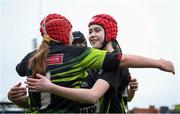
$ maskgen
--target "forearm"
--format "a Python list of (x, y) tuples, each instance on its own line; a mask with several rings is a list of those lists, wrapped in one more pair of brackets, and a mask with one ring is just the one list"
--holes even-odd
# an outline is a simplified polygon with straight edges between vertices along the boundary
[(109, 83), (102, 79), (98, 79), (94, 85), (91, 89), (75, 88), (62, 87), (62, 86), (54, 84), (55, 83), (50, 82), (50, 80), (43, 76), (39, 74), (37, 74), (38, 79), (27, 78), (27, 82), (24, 83), (28, 84), (27, 89), (28, 87), (30, 91), (38, 92), (36, 91), (43, 92), (48, 92), (65, 98), (76, 101), (80, 102), (84, 102), (92, 104), (96, 103), (96, 102), (107, 90), (110, 86)]
[(141, 56), (133, 55), (122, 55), (121, 63), (120, 65), (124, 67), (139, 68), (160, 68), (160, 63), (159, 65), (158, 60), (153, 59)]
[(75, 88), (70, 88), (59, 86), (60, 85), (51, 84), (51, 87), (50, 92), (57, 95), (64, 97), (68, 99), (80, 102), (92, 104), (95, 104), (102, 95), (108, 90), (110, 86), (109, 83), (104, 80), (100, 79), (99, 78), (91, 89)]
[(76, 88), (78, 89), (74, 88), (69, 88), (60, 86), (53, 84), (52, 86), (52, 90), (51, 88), (50, 92), (59, 96), (61, 96), (68, 99), (75, 101), (86, 103), (94, 104), (95, 102), (93, 95), (93, 93), (92, 89), (86, 89)]

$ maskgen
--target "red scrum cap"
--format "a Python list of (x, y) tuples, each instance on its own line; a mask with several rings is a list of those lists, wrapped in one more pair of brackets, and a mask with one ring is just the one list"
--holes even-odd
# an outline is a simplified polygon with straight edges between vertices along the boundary
[(72, 28), (72, 26), (68, 19), (65, 17), (59, 14), (50, 14), (44, 18), (41, 22), (40, 25), (41, 25), (40, 30), (42, 36), (47, 35), (48, 35), (51, 40), (64, 43), (64, 44), (68, 44), (69, 42), (69, 36), (70, 38), (69, 34)]
[(118, 28), (116, 20), (114, 18), (107, 14), (99, 14), (94, 16), (93, 16), (91, 20), (90, 21), (90, 22), (88, 26), (95, 24), (99, 25), (103, 27), (105, 32), (105, 41), (108, 42), (111, 40), (115, 40), (117, 36)]

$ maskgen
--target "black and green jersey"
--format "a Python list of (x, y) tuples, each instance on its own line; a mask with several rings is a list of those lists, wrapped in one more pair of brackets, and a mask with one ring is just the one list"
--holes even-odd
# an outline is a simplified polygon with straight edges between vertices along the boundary
[(120, 68), (122, 69), (118, 69), (115, 71), (108, 72), (104, 72), (98, 77), (105, 80), (111, 85), (107, 92), (103, 95), (99, 101), (100, 112), (103, 113), (126, 113), (126, 109), (127, 101), (125, 97), (123, 96), (123, 92), (124, 92), (126, 87), (128, 86), (129, 80), (129, 70), (126, 68)]
[[(97, 74), (97, 70), (94, 69), (93, 71), (88, 71), (90, 70), (87, 71), (88, 75), (88, 77), (84, 79), (82, 85), (79, 87), (84, 88), (90, 89), (91, 88), (92, 88), (96, 81), (98, 77)], [(98, 103), (92, 104), (83, 103), (81, 104), (80, 105), (80, 113), (96, 113), (98, 110)]]
[[(101, 51), (96, 49), (81, 47), (70, 46), (66, 46), (60, 43), (52, 42), (50, 45), (50, 50), (46, 61), (48, 68), (49, 79), (55, 84), (60, 85), (66, 87), (76, 88), (80, 88), (80, 86), (82, 82), (88, 75), (86, 71), (88, 69), (97, 69), (110, 70), (117, 69), (117, 68), (119, 64), (121, 54), (119, 53), (108, 53), (105, 51)], [(44, 112), (48, 113), (53, 112), (79, 112), (79, 103), (71, 100), (65, 99), (65, 98), (48, 93), (29, 93), (30, 99), (30, 108), (35, 111), (38, 112)], [(22, 76), (24, 75), (28, 75), (28, 71), (27, 66), (29, 58), (32, 56), (33, 52), (29, 54), (22, 60), (22, 62), (17, 65), (16, 69), (18, 73)]]
[(102, 79), (106, 81), (110, 84), (110, 87), (107, 92), (103, 95), (99, 101), (99, 109), (92, 109), (97, 107), (92, 107), (95, 105), (86, 104), (82, 104), (81, 107), (83, 112), (92, 112), (92, 110), (96, 111), (96, 110), (101, 113), (126, 113), (127, 101), (127, 96), (124, 96), (124, 91), (125, 93), (127, 89), (126, 88), (129, 82), (129, 70), (125, 68), (122, 68), (115, 71), (105, 71), (99, 70), (101, 71), (95, 70), (94, 70), (89, 73), (90, 77), (94, 77), (89, 79), (89, 78), (83, 82), (88, 84), (83, 84), (83, 86), (88, 86), (84, 88), (91, 88), (94, 84), (97, 79)]
[(130, 74), (128, 69), (126, 68), (122, 68), (114, 71), (108, 71), (97, 70), (93, 70), (90, 72), (89, 73), (89, 77), (91, 78), (87, 78), (83, 83), (82, 88), (90, 88), (93, 86), (97, 79), (102, 79), (106, 81), (110, 84), (110, 87), (107, 92), (103, 95), (99, 101), (99, 109), (92, 109), (97, 107), (92, 107), (95, 105), (85, 104), (85, 103), (81, 105), (81, 107), (83, 110), (83, 112), (92, 112), (92, 110), (97, 111), (95, 110), (99, 110), (100, 113), (126, 113), (127, 101), (127, 96), (124, 96), (124, 91), (125, 93), (127, 89), (126, 89), (129, 82), (129, 76)]

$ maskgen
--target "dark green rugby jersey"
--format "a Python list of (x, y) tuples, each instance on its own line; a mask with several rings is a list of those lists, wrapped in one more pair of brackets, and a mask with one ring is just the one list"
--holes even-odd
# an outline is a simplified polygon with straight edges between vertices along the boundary
[[(101, 51), (96, 49), (81, 47), (70, 46), (66, 46), (60, 43), (52, 42), (50, 45), (50, 49), (46, 62), (48, 67), (47, 72), (49, 72), (50, 76), (50, 80), (55, 84), (67, 87), (78, 88), (79, 88), (82, 83), (82, 82), (88, 75), (86, 71), (88, 67), (88, 69), (97, 69), (112, 70), (117, 68), (119, 64), (119, 61), (118, 56), (121, 54), (115, 53), (108, 53), (105, 51)], [(64, 98), (53, 94), (47, 93), (33, 93), (29, 92), (30, 100), (30, 109), (33, 111), (40, 112), (44, 112), (48, 113), (53, 112), (79, 112), (79, 103), (74, 101), (70, 100)], [(18, 73), (22, 76), (27, 75), (28, 71), (26, 67), (29, 65), (23, 65), (28, 63), (29, 58), (34, 54), (30, 53), (17, 65), (16, 69)]]
[(127, 101), (123, 95), (124, 91), (126, 91), (126, 87), (128, 86), (129, 80), (129, 76), (130, 74), (128, 69), (126, 68), (122, 68), (120, 69), (115, 70), (117, 71), (106, 72), (102, 72), (102, 73), (99, 77), (99, 78), (104, 80), (108, 82), (111, 85), (107, 92), (103, 95), (99, 101), (100, 112), (103, 113), (126, 113), (126, 111)]
[(103, 96), (99, 101), (100, 112), (103, 113), (126, 113), (126, 102), (121, 94), (117, 94), (109, 89), (106, 94), (106, 95)]

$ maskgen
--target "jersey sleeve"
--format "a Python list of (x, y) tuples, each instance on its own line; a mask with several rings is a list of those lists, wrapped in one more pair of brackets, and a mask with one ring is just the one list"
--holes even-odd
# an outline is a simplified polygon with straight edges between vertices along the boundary
[(85, 60), (82, 60), (80, 64), (85, 68), (87, 68), (91, 70), (94, 69), (100, 69), (108, 71), (116, 70), (119, 66), (121, 60), (122, 54), (117, 52), (112, 52), (112, 53), (102, 50), (94, 49), (90, 49), (89, 53), (88, 54), (84, 59)]
[(34, 51), (30, 53), (25, 56), (19, 64), (17, 64), (16, 69), (17, 73), (21, 76), (27, 76), (28, 75), (30, 71), (28, 70), (28, 66), (29, 60), (32, 56), (35, 51)]
[(87, 55), (80, 63), (84, 69), (90, 69), (88, 70), (97, 69), (102, 69), (102, 66), (106, 55), (107, 51), (104, 51), (96, 49), (90, 49)]
[(116, 83), (117, 81), (118, 78), (119, 80), (117, 73), (114, 71), (107, 71), (109, 72), (105, 71), (103, 72), (101, 72), (103, 73), (99, 75), (99, 79), (102, 79), (109, 83), (111, 87), (115, 89), (116, 91), (118, 88), (118, 87)]
[(111, 52), (113, 53), (108, 52), (105, 57), (103, 64), (102, 69), (106, 71), (110, 71), (118, 69), (119, 67), (120, 62), (122, 57), (122, 53), (118, 52)]

